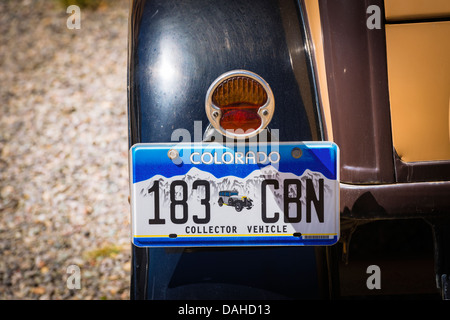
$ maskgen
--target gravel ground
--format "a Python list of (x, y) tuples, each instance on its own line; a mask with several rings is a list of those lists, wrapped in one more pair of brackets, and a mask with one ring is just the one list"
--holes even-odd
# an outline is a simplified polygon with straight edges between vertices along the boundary
[[(81, 9), (81, 29), (68, 30), (66, 22), (70, 14), (54, 0), (1, 0), (0, 5), (0, 254), (0, 299), (129, 299), (130, 255), (127, 150), (128, 152), (126, 76), (128, 0), (109, 1), (95, 11)], [(68, 272), (73, 264), (79, 267), (81, 288), (71, 288), (67, 285), (76, 283)]]

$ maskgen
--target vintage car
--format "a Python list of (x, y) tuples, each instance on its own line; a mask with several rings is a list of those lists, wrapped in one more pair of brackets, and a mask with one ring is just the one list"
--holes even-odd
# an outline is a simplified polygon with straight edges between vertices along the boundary
[(225, 190), (219, 192), (219, 198), (218, 202), (219, 206), (222, 206), (223, 204), (228, 205), (233, 205), (234, 200), (238, 200), (238, 192), (234, 190)]
[(225, 190), (219, 192), (219, 196), (218, 203), (219, 206), (226, 205), (235, 207), (236, 211), (240, 212), (244, 208), (251, 209), (252, 205), (252, 200), (249, 198), (245, 196), (239, 196), (238, 192), (234, 190)]
[[(201, 142), (215, 120), (228, 113), (226, 109), (205, 113), (205, 100), (209, 88), (219, 76), (234, 70), (245, 70), (258, 75), (269, 84), (275, 101), (273, 114), (267, 121), (267, 130), (282, 142), (295, 141), (334, 142), (339, 148), (339, 242), (333, 245), (296, 246), (170, 247), (143, 247), (132, 244), (131, 299), (326, 299), (420, 297), (448, 299), (450, 264), (450, 158), (449, 127), (450, 51), (450, 9), (448, 1), (396, 0), (251, 0), (206, 1), (202, 0), (132, 0), (130, 9), (129, 28), (128, 83), (129, 147), (142, 143), (155, 144), (179, 142), (181, 136), (173, 132), (181, 127), (184, 139)], [(235, 121), (259, 123), (260, 119), (243, 113), (232, 115)], [(178, 182), (170, 191), (184, 190), (184, 182)], [(176, 200), (180, 210), (186, 205)], [(176, 217), (174, 222), (182, 224), (182, 218)], [(148, 191), (158, 194), (153, 187)]]

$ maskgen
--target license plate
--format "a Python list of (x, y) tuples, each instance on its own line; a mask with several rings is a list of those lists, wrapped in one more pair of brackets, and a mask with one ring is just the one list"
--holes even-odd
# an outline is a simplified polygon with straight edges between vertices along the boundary
[(214, 246), (276, 246), (299, 245), (333, 245), (339, 240), (339, 148), (332, 142), (278, 142), (265, 144), (251, 143), (241, 143), (230, 145), (211, 143), (136, 144), (130, 150), (130, 159), (132, 243), (140, 247), (191, 247)]

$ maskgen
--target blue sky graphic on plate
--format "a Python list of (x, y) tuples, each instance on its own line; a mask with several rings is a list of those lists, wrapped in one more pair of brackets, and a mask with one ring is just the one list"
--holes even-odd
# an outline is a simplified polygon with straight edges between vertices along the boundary
[[(334, 143), (323, 142), (289, 143), (280, 142), (266, 145), (244, 145), (231, 148), (220, 144), (210, 143), (206, 144), (196, 143), (151, 144), (153, 145), (139, 144), (134, 146), (130, 149), (133, 169), (133, 183), (148, 179), (157, 174), (169, 177), (187, 173), (192, 167), (213, 174), (217, 179), (231, 174), (236, 177), (243, 178), (255, 170), (261, 169), (270, 164), (281, 172), (291, 172), (301, 176), (306, 169), (321, 173), (329, 179), (337, 179), (336, 164), (338, 149)], [(177, 150), (182, 161), (176, 164), (167, 156), (170, 149)], [(294, 158), (292, 154), (294, 148), (300, 149), (302, 155), (298, 158)]]

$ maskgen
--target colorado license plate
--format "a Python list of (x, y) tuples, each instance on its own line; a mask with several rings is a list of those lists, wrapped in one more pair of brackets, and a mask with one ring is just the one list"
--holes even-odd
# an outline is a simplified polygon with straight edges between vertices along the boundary
[(249, 143), (231, 146), (213, 143), (136, 144), (130, 150), (130, 164), (132, 221), (132, 241), (138, 247), (209, 246), (333, 245), (339, 240), (339, 148), (332, 142), (280, 142), (265, 144)]

